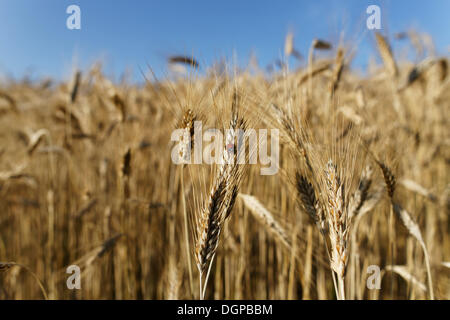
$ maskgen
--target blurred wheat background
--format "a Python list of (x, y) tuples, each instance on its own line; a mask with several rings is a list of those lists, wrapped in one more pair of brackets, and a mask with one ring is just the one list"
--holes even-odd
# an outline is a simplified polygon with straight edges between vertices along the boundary
[[(0, 299), (200, 299), (199, 264), (212, 263), (204, 295), (206, 299), (450, 299), (449, 179), (450, 135), (449, 127), (450, 95), (449, 59), (435, 55), (431, 49), (418, 63), (395, 59), (387, 39), (377, 34), (377, 48), (383, 64), (370, 63), (367, 77), (348, 68), (352, 55), (352, 46), (320, 40), (314, 41), (303, 65), (293, 68), (283, 61), (269, 74), (255, 63), (244, 69), (222, 64), (206, 66), (201, 73), (194, 58), (172, 57), (170, 67), (186, 73), (156, 81), (148, 72), (148, 81), (142, 85), (110, 81), (102, 72), (101, 63), (85, 71), (75, 70), (70, 81), (37, 80), (31, 81), (2, 81), (0, 90)], [(228, 168), (206, 165), (175, 165), (171, 158), (171, 132), (178, 127), (191, 132), (193, 120), (201, 120), (205, 128), (227, 129), (239, 117), (248, 128), (280, 129), (280, 168), (276, 175), (260, 175), (261, 164)], [(74, 264), (81, 268), (81, 290), (68, 290), (66, 268)], [(380, 266), (380, 289), (370, 289), (367, 285), (370, 265)], [(284, 55), (300, 58), (291, 35), (287, 35)], [(211, 201), (216, 201), (218, 214), (211, 213)], [(408, 39), (414, 41), (412, 34), (403, 34)], [(204, 238), (197, 228), (205, 228)]]

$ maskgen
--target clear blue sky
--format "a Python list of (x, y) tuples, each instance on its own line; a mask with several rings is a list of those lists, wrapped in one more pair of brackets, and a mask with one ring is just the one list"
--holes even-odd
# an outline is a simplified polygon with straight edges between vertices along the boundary
[[(390, 35), (413, 27), (419, 31), (425, 31), (432, 35), (439, 54), (447, 54), (450, 43), (450, 0), (368, 0), (279, 1), (255, 0), (200, 1), (188, 0), (30, 0), (0, 0), (0, 74), (13, 76), (18, 79), (31, 72), (32, 77), (49, 76), (61, 79), (68, 76), (74, 61), (84, 69), (99, 59), (103, 60), (107, 74), (118, 78), (125, 69), (132, 68), (135, 81), (143, 78), (138, 68), (146, 69), (147, 62), (159, 76), (164, 74), (166, 56), (173, 54), (193, 54), (203, 64), (207, 65), (225, 56), (230, 62), (235, 55), (239, 64), (245, 65), (252, 51), (263, 67), (280, 56), (283, 50), (285, 34), (290, 30), (294, 32), (296, 47), (305, 55), (313, 38), (317, 37), (337, 43), (342, 30), (346, 39), (360, 44), (354, 63), (357, 67), (364, 68), (374, 48), (373, 31), (364, 32), (367, 15), (365, 11), (368, 5), (375, 4), (381, 6), (382, 32)], [(66, 25), (66, 7), (71, 4), (78, 4), (81, 9), (82, 30), (67, 30)]]

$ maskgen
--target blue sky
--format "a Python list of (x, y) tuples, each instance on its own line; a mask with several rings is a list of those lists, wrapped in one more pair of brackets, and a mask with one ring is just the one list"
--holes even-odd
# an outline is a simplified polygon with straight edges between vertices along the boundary
[[(166, 57), (173, 54), (192, 54), (205, 66), (224, 57), (244, 67), (253, 51), (262, 67), (280, 57), (283, 50), (285, 34), (289, 31), (294, 32), (296, 46), (305, 56), (313, 38), (317, 37), (337, 43), (342, 32), (345, 39), (359, 45), (353, 66), (364, 69), (371, 54), (375, 53), (373, 32), (366, 29), (367, 5), (374, 4), (381, 6), (382, 32), (388, 35), (411, 28), (432, 34), (439, 54), (447, 54), (450, 43), (450, 0), (383, 0), (325, 0), (319, 1), (231, 0), (225, 1), (163, 0), (0, 0), (0, 74), (20, 78), (27, 74), (33, 77), (50, 76), (63, 79), (68, 77), (74, 63), (83, 69), (100, 59), (104, 61), (105, 73), (118, 79), (125, 69), (132, 69), (134, 80), (142, 80), (140, 69), (146, 69), (149, 64), (159, 76), (164, 75)], [(66, 9), (71, 3), (81, 7), (81, 30), (67, 30), (66, 25)]]

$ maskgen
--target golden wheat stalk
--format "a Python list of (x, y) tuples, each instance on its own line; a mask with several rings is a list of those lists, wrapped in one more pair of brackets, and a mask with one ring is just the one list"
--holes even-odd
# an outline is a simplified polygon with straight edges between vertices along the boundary
[[(388, 226), (388, 236), (390, 256), (390, 262), (391, 268), (395, 263), (395, 238), (394, 231), (395, 233), (394, 222), (394, 193), (396, 189), (396, 179), (390, 168), (384, 163), (376, 159), (374, 160), (380, 169), (381, 169), (383, 176), (387, 192), (390, 200)], [(393, 291), (394, 281), (393, 274), (391, 280), (391, 295), (393, 295)]]
[(349, 232), (348, 215), (345, 209), (345, 204), (343, 188), (344, 188), (337, 171), (337, 168), (331, 160), (329, 160), (326, 166), (325, 173), (325, 179), (327, 187), (326, 193), (328, 201), (327, 212), (328, 232), (331, 245), (331, 267), (338, 277), (339, 297), (340, 299), (345, 300), (345, 290), (344, 279), (348, 258), (348, 242)]
[(428, 283), (430, 295), (430, 299), (434, 301), (434, 294), (432, 282), (431, 270), (428, 251), (427, 249), (418, 225), (411, 217), (409, 213), (402, 207), (399, 204), (395, 203), (394, 208), (395, 213), (397, 214), (404, 225), (408, 230), (411, 235), (418, 241), (422, 248), (424, 253), (425, 260), (427, 271)]
[[(184, 113), (181, 123), (180, 127), (184, 130), (184, 138), (182, 139), (188, 138), (188, 141), (184, 141), (179, 155), (181, 160), (185, 160), (189, 159), (193, 147), (194, 127), (194, 123), (197, 117), (192, 109), (188, 108)], [(185, 191), (184, 178), (184, 165), (182, 165), (181, 170), (180, 177), (182, 198), (183, 216), (184, 224), (185, 242), (186, 256), (188, 261), (189, 283), (192, 295), (194, 293), (193, 286), (193, 276), (192, 265), (190, 257), (190, 251), (191, 253), (189, 237), (188, 215), (186, 207)]]
[[(202, 209), (196, 222), (196, 229), (194, 234), (195, 246), (195, 258), (200, 277), (200, 299), (204, 299), (210, 271), (219, 242), (221, 233), (226, 219), (229, 217), (235, 202), (244, 171), (244, 166), (238, 164), (238, 160), (244, 150), (238, 150), (234, 147), (232, 152), (227, 148), (231, 144), (236, 146), (236, 139), (239, 130), (245, 130), (246, 125), (244, 120), (238, 117), (237, 110), (237, 106), (233, 103), (230, 125), (232, 130), (227, 131), (226, 143), (222, 155), (222, 160), (208, 198)], [(205, 274), (204, 285), (202, 279)]]
[(437, 202), (438, 200), (437, 196), (435, 195), (430, 191), (411, 179), (403, 178), (404, 179), (400, 179), (399, 184), (400, 184), (407, 189), (420, 195), (428, 199), (433, 202)]
[(169, 259), (169, 265), (167, 269), (167, 283), (166, 294), (167, 292), (166, 299), (169, 300), (178, 300), (179, 298), (179, 289), (180, 289), (182, 274), (181, 276), (180, 268), (178, 268), (177, 264), (174, 260), (176, 259), (172, 255)]
[(408, 271), (408, 267), (406, 266), (397, 265), (391, 266), (387, 265), (385, 269), (392, 272), (396, 273), (406, 280), (406, 281), (410, 283), (421, 290), (426, 292), (427, 290), (426, 286), (421, 282), (413, 275), (409, 272)]
[(385, 38), (379, 33), (376, 33), (376, 40), (378, 48), (380, 54), (386, 69), (389, 75), (394, 78), (397, 77), (398, 73), (398, 69), (393, 55), (389, 44)]
[(304, 160), (310, 172), (312, 172), (312, 166), (305, 146), (301, 136), (295, 128), (295, 126), (292, 120), (286, 113), (286, 112), (273, 103), (271, 106), (274, 111), (276, 118), (278, 122), (286, 132), (289, 139), (290, 145), (293, 150)]
[(329, 102), (331, 107), (331, 100), (334, 95), (334, 94), (338, 87), (341, 77), (344, 66), (344, 50), (341, 48), (339, 48), (336, 55), (335, 60), (334, 66), (331, 79), (329, 90), (329, 97), (330, 101)]
[(284, 245), (291, 250), (291, 241), (286, 231), (275, 219), (270, 211), (267, 210), (256, 197), (249, 195), (240, 193), (239, 197), (243, 200), (244, 204), (257, 219), (259, 221), (265, 226), (266, 226), (271, 233)]
[(287, 57), (291, 55), (294, 50), (293, 37), (294, 39), (293, 33), (289, 32), (286, 36), (285, 41), (284, 52)]
[(325, 224), (325, 220), (324, 213), (316, 197), (316, 194), (314, 188), (307, 178), (297, 171), (296, 176), (296, 188), (300, 201), (301, 205), (305, 211), (312, 219), (317, 226), (319, 230), (322, 234), (325, 234), (327, 229)]
[(48, 296), (46, 291), (42, 282), (37, 276), (34, 272), (24, 265), (14, 262), (0, 262), (0, 272), (6, 271), (9, 270), (15, 266), (17, 266), (23, 269), (27, 272), (35, 279), (38, 284), (43, 295), (45, 300), (48, 300)]
[(74, 75), (73, 86), (71, 92), (70, 98), (70, 102), (73, 104), (76, 100), (78, 95), (80, 83), (81, 81), (81, 73), (80, 71), (76, 71)]
[(314, 39), (311, 44), (308, 55), (308, 68), (307, 72), (308, 78), (308, 92), (310, 97), (312, 97), (313, 87), (313, 74), (314, 56), (314, 52), (316, 49), (321, 50), (327, 50), (331, 49), (332, 45), (327, 42), (322, 40), (316, 39)]
[(369, 189), (371, 185), (372, 181), (371, 177), (372, 175), (372, 168), (369, 166), (367, 166), (362, 173), (359, 184), (358, 188), (349, 199), (348, 208), (348, 218), (351, 220), (357, 215), (364, 204), (368, 196)]
[(168, 58), (168, 62), (171, 64), (179, 63), (188, 65), (192, 67), (197, 68), (199, 67), (199, 63), (193, 57), (185, 56), (180, 56), (176, 55), (178, 56), (172, 56)]
[[(303, 176), (298, 170), (296, 173), (296, 188), (300, 203), (300, 205), (308, 214), (314, 222), (318, 229), (324, 240), (326, 252), (330, 261), (331, 259), (330, 252), (326, 236), (328, 232), (328, 228), (324, 212), (320, 203), (316, 196), (316, 193), (313, 186), (304, 175)], [(339, 297), (339, 291), (337, 285), (336, 278), (334, 272), (332, 272), (333, 283), (337, 297)]]

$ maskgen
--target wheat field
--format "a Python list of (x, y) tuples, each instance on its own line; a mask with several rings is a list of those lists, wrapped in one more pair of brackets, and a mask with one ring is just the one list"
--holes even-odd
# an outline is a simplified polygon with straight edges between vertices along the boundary
[[(185, 76), (153, 79), (150, 72), (145, 85), (111, 81), (103, 74), (101, 64), (74, 73), (70, 80), (1, 81), (0, 93), (0, 299), (450, 299), (450, 241), (449, 236), (450, 184), (448, 167), (450, 158), (450, 95), (449, 58), (430, 55), (417, 63), (395, 57), (387, 39), (377, 34), (373, 54), (381, 58), (362, 75), (351, 69), (352, 47), (319, 40), (312, 42), (308, 60), (295, 67), (284, 64), (270, 75), (259, 67), (237, 68), (219, 65), (203, 66), (192, 58), (174, 57), (169, 62), (189, 69)], [(172, 158), (171, 132), (180, 128), (192, 137), (194, 121), (202, 121), (203, 129), (279, 129), (279, 170), (274, 175), (260, 175), (262, 164), (175, 164)], [(73, 265), (81, 268), (80, 290), (68, 289), (66, 267)], [(285, 56), (296, 56), (288, 35)], [(185, 145), (182, 156), (192, 153), (191, 146)], [(235, 151), (230, 157), (235, 161), (239, 155)]]

